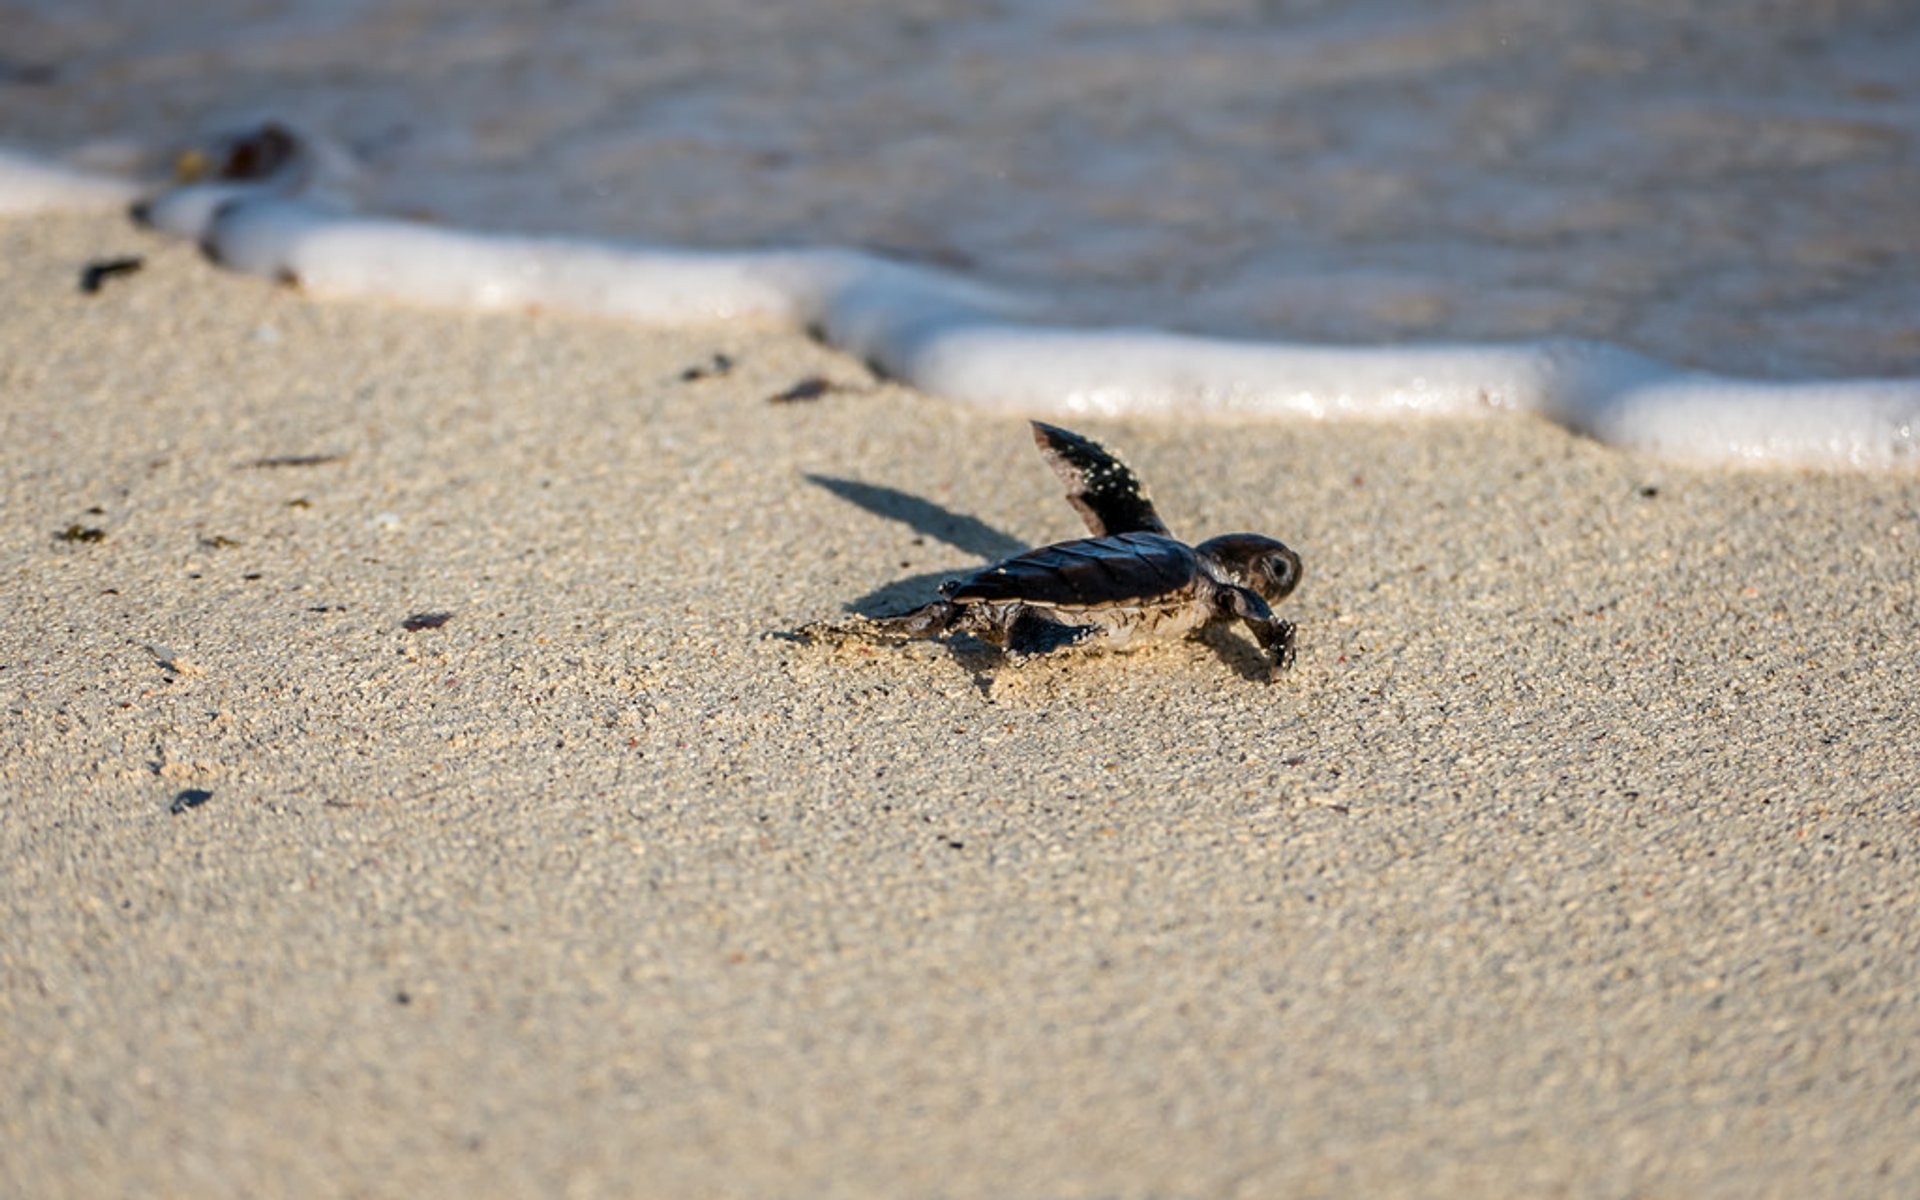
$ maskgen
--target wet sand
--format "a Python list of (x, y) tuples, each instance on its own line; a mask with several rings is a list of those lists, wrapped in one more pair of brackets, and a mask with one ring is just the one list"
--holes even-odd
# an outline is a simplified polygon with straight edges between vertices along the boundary
[[(874, 381), (859, 363), (784, 335), (317, 303), (99, 217), (2, 223), (0, 757), (0, 1192), (22, 1195), (1895, 1195), (1920, 1190), (1920, 906), (1911, 880), (1920, 845), (1920, 478), (1689, 470), (1612, 451), (1527, 417), (1424, 425), (1083, 423), (1130, 458), (1179, 532), (1261, 529), (1302, 551), (1299, 666), (1269, 687), (1243, 637), (1008, 672), (938, 647), (820, 649), (777, 635), (852, 605), (907, 604), (944, 574), (1078, 529), (1022, 426)], [(82, 266), (126, 253), (147, 264), (82, 295)], [(802, 404), (767, 399), (815, 375), (843, 386)]]

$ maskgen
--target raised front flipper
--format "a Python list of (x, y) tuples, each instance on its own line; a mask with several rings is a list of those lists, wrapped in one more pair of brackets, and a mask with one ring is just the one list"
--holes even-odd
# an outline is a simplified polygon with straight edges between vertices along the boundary
[(1067, 500), (1081, 513), (1094, 537), (1140, 532), (1165, 534), (1169, 532), (1157, 513), (1148, 494), (1132, 470), (1099, 443), (1071, 431), (1036, 421), (1032, 423), (1035, 440), (1044, 458), (1067, 487)]

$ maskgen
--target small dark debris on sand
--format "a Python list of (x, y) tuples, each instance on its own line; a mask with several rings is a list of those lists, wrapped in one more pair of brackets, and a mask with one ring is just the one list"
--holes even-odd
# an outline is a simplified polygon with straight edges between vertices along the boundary
[(170, 803), (169, 812), (173, 815), (179, 815), (206, 802), (212, 798), (212, 792), (204, 789), (185, 789), (178, 793)]
[(61, 75), (59, 67), (50, 63), (22, 62), (10, 59), (0, 58), (0, 84), (9, 84), (23, 86), (47, 86), (59, 82)]
[(680, 373), (680, 380), (690, 382), (711, 378), (722, 378), (730, 374), (736, 360), (725, 354), (715, 352), (708, 363), (688, 367)]
[(136, 273), (144, 267), (144, 258), (137, 256), (127, 256), (95, 261), (87, 264), (82, 270), (79, 277), (79, 290), (84, 294), (91, 295), (99, 293), (105, 283), (111, 279)]
[(340, 453), (327, 454), (285, 455), (263, 457), (243, 464), (246, 469), (269, 469), (307, 467), (323, 465), (343, 460), (347, 455)]
[(409, 632), (440, 628), (449, 622), (454, 614), (450, 612), (421, 612), (409, 616), (401, 622), (401, 627)]
[(835, 383), (821, 376), (810, 376), (800, 380), (785, 390), (768, 398), (768, 403), (781, 404), (815, 400), (830, 393), (855, 390), (845, 385)]
[(238, 541), (224, 535), (216, 535), (209, 537), (200, 537), (199, 544), (203, 547), (209, 549), (220, 549), (235, 548), (242, 544)]
[(106, 539), (106, 530), (96, 527), (84, 526), (78, 523), (74, 523), (55, 534), (55, 538), (60, 541), (75, 543), (97, 543)]

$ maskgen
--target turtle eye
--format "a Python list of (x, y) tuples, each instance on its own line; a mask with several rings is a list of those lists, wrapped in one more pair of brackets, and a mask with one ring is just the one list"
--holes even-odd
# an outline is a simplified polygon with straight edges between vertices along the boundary
[(1283, 593), (1292, 589), (1295, 584), (1297, 572), (1294, 562), (1288, 555), (1274, 554), (1266, 560), (1266, 572), (1273, 581), (1274, 588)]

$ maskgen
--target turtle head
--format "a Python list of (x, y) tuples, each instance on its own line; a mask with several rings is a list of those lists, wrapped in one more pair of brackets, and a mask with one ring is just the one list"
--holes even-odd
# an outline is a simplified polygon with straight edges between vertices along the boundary
[(1293, 591), (1301, 576), (1301, 561), (1296, 553), (1276, 539), (1253, 533), (1235, 533), (1212, 538), (1196, 547), (1196, 552), (1230, 581), (1253, 591), (1271, 604), (1276, 604)]

